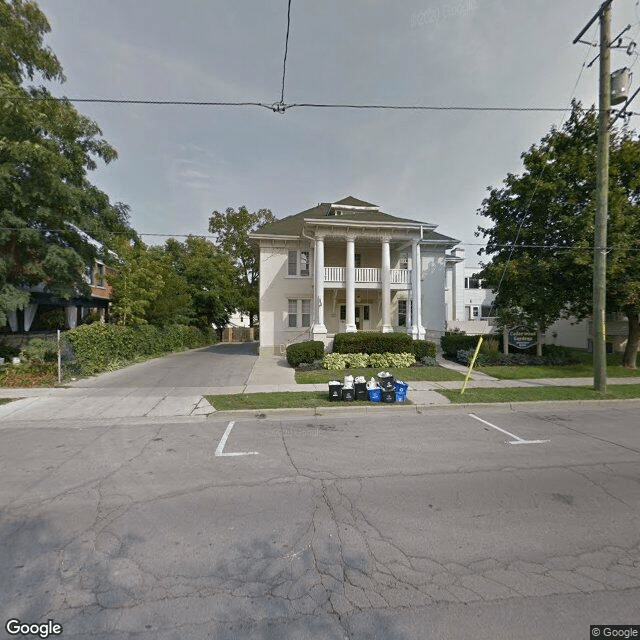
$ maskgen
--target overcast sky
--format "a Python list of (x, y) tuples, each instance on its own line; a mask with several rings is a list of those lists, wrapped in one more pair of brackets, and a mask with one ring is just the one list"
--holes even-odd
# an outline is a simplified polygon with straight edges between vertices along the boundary
[[(438, 231), (464, 241), (471, 264), (477, 263), (474, 230), (484, 220), (476, 214), (489, 186), (498, 186), (508, 172), (520, 172), (520, 154), (563, 119), (563, 113), (502, 113), (369, 111), (333, 109), (289, 109), (284, 115), (256, 107), (172, 106), (77, 104), (77, 109), (98, 122), (106, 139), (117, 148), (119, 160), (94, 172), (91, 179), (115, 201), (130, 205), (132, 226), (140, 233), (206, 234), (210, 212), (244, 204), (251, 210), (270, 208), (278, 218), (293, 214), (324, 201), (334, 201), (350, 195), (378, 204), (387, 213), (438, 224)], [(359, 103), (448, 106), (566, 107), (574, 95), (589, 106), (597, 101), (597, 65), (585, 70), (575, 92), (571, 94), (585, 60), (591, 60), (598, 51), (571, 42), (600, 6), (600, 0), (322, 0), (293, 0), (284, 102)], [(288, 0), (108, 0), (39, 0), (53, 28), (47, 40), (64, 67), (68, 82), (52, 89), (56, 95), (85, 98), (277, 102), (280, 98)], [(613, 0), (613, 36), (632, 23), (631, 37), (640, 41), (638, 0)], [(611, 69), (635, 65), (636, 57), (615, 51)], [(161, 243), (165, 238), (146, 236), (146, 243)], [(588, 34), (595, 43), (596, 24)]]

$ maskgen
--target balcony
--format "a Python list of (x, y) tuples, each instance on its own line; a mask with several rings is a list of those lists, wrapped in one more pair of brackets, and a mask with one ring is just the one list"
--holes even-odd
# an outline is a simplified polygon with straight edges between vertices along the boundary
[[(380, 289), (382, 284), (381, 273), (381, 269), (377, 268), (355, 268), (355, 283), (357, 288), (363, 288)], [(324, 273), (325, 287), (332, 288), (344, 288), (346, 285), (346, 267), (324, 267)], [(390, 279), (391, 289), (409, 289), (411, 285), (411, 271), (407, 269), (390, 269)]]

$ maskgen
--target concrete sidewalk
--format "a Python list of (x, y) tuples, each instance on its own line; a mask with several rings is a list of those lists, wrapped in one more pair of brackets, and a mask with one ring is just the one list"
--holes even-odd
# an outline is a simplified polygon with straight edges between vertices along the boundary
[[(165, 418), (205, 416), (216, 411), (203, 397), (207, 395), (277, 392), (327, 391), (327, 384), (296, 384), (294, 372), (283, 357), (258, 357), (244, 385), (209, 387), (183, 387), (121, 388), (74, 386), (56, 388), (0, 389), (0, 398), (20, 398), (15, 401), (0, 406), (0, 420), (41, 421), (87, 420), (131, 418)], [(553, 378), (510, 380), (499, 380), (478, 372), (473, 371), (468, 388), (498, 388), (564, 386), (593, 386), (593, 378)], [(461, 389), (463, 381), (409, 381), (408, 399), (415, 405), (428, 406), (447, 406), (451, 402), (437, 391), (444, 389)], [(608, 384), (640, 384), (640, 377), (610, 378)], [(439, 361), (442, 366), (465, 373), (467, 368), (447, 361)], [(359, 408), (356, 402), (353, 409)]]

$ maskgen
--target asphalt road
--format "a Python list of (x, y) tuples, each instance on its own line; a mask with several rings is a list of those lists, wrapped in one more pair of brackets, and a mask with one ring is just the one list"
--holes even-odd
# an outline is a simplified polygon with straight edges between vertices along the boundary
[(246, 384), (249, 375), (258, 355), (257, 351), (258, 347), (257, 343), (220, 343), (200, 349), (177, 353), (127, 367), (123, 369), (79, 381), (72, 386), (86, 388), (175, 388), (233, 386)]
[(201, 418), (163, 424), (138, 422), (87, 427), (80, 423), (3, 423), (0, 427), (0, 568), (0, 618), (33, 623), (51, 620), (62, 625), (64, 639), (308, 639), (564, 639), (587, 640), (590, 624), (640, 624), (640, 431), (636, 408), (621, 403), (617, 409), (477, 410), (475, 418), (463, 412), (430, 411), (420, 415), (390, 411), (383, 416), (227, 421)]

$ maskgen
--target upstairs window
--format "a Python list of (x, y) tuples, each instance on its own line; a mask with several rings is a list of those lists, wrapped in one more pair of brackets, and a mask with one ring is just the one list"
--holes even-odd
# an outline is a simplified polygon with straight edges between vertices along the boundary
[(302, 251), (290, 250), (288, 253), (288, 276), (310, 276), (310, 266), (309, 251)]
[(465, 289), (477, 289), (481, 288), (481, 282), (478, 278), (472, 277), (465, 277)]

